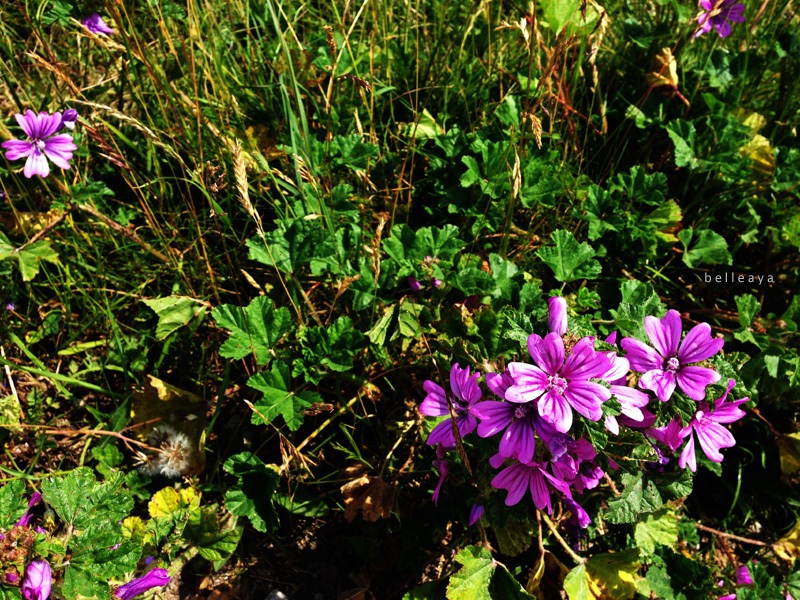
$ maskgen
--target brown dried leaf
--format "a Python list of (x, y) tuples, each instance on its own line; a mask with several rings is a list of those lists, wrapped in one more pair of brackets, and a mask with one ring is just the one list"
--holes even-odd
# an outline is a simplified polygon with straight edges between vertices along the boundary
[(647, 74), (646, 79), (647, 83), (655, 87), (665, 86), (669, 86), (677, 89), (679, 82), (677, 72), (677, 62), (672, 53), (670, 48), (664, 48), (655, 56), (654, 63), (654, 71)]
[(379, 478), (367, 475), (362, 476), (343, 485), (340, 487), (346, 509), (344, 517), (351, 523), (357, 515), (360, 509), (364, 520), (374, 522), (381, 518), (389, 518), (394, 504), (396, 491), (393, 485), (383, 481)]

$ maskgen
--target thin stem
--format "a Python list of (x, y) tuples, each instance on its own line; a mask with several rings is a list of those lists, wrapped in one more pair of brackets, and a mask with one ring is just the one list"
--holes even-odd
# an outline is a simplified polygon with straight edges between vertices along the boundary
[(554, 536), (577, 565), (581, 565), (586, 563), (587, 559), (581, 557), (572, 550), (569, 545), (558, 532), (555, 526), (546, 514), (537, 510), (538, 515), (539, 514)]
[(698, 522), (696, 525), (698, 529), (700, 529), (727, 538), (741, 542), (764, 547), (772, 545), (761, 541), (748, 538), (720, 531), (704, 525)]

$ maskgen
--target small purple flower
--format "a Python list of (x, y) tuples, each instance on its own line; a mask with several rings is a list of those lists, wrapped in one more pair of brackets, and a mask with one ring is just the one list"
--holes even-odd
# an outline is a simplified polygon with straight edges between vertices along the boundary
[[(477, 382), (478, 373), (470, 375), (470, 367), (462, 369), (455, 363), (450, 370), (450, 386), (453, 393), (452, 405), (456, 416), (456, 423), (460, 436), (463, 437), (474, 431), (478, 424), (478, 420), (472, 413), (472, 406), (481, 399), (482, 394)], [(423, 415), (437, 417), (450, 415), (447, 395), (444, 389), (433, 381), (427, 380), (422, 385), (427, 394), (419, 409)], [(454, 448), (456, 444), (451, 421), (447, 419), (437, 425), (428, 436), (427, 445), (433, 445), (439, 443), (446, 449)]]
[(563, 336), (567, 331), (568, 327), (567, 320), (567, 308), (566, 301), (562, 296), (548, 298), (548, 325), (549, 331)]
[(61, 123), (59, 127), (59, 130), (66, 128), (70, 130), (74, 130), (79, 115), (76, 109), (66, 109), (61, 118)]
[(750, 585), (754, 584), (754, 580), (753, 580), (748, 568), (746, 565), (742, 565), (737, 569), (736, 580), (736, 585)]
[(21, 591), (25, 600), (47, 600), (50, 595), (52, 583), (52, 572), (49, 563), (42, 558), (38, 558), (27, 565), (24, 578), (21, 587)]
[(499, 472), (491, 481), (491, 486), (497, 489), (505, 489), (509, 492), (504, 503), (509, 507), (518, 503), (529, 489), (535, 505), (537, 509), (542, 510), (547, 509), (548, 513), (552, 514), (550, 491), (547, 485), (548, 480), (555, 487), (564, 494), (569, 495), (569, 490), (567, 485), (546, 471), (542, 463), (536, 462), (525, 464), (517, 462)]
[(697, 17), (699, 27), (693, 36), (696, 38), (704, 33), (708, 33), (714, 27), (722, 39), (731, 34), (731, 26), (728, 21), (736, 23), (741, 23), (745, 21), (744, 15), (745, 5), (734, 0), (700, 0), (699, 5), (703, 12)]
[(572, 513), (573, 518), (578, 526), (585, 529), (591, 522), (591, 519), (587, 512), (573, 499), (569, 497), (564, 497), (563, 502), (568, 506)]
[(521, 404), (536, 401), (538, 413), (558, 431), (564, 433), (570, 429), (573, 419), (572, 408), (588, 419), (598, 421), (602, 416), (601, 404), (611, 397), (611, 391), (599, 384), (588, 380), (600, 376), (610, 368), (609, 358), (593, 349), (593, 338), (585, 337), (579, 340), (567, 358), (564, 343), (559, 333), (551, 332), (544, 339), (533, 333), (528, 339), (528, 350), (536, 365), (515, 362), (509, 363), (508, 370), (515, 383), (505, 391), (507, 400)]
[(684, 437), (680, 435), (683, 428), (683, 424), (679, 418), (675, 417), (667, 426), (661, 427), (654, 427), (650, 428), (645, 431), (649, 436), (668, 447), (673, 454), (683, 442)]
[(468, 525), (473, 526), (481, 517), (484, 513), (484, 506), (475, 502), (471, 508), (469, 516)]
[(412, 292), (416, 292), (421, 290), (422, 286), (420, 282), (413, 276), (408, 276), (407, 279), (408, 284)]
[(441, 286), (443, 283), (443, 281), (435, 277), (433, 277), (431, 281), (432, 285), (437, 288), (441, 287)]
[(731, 433), (721, 425), (734, 422), (742, 418), (746, 413), (739, 408), (740, 404), (747, 402), (749, 398), (726, 402), (727, 396), (736, 383), (732, 378), (724, 395), (716, 401), (715, 407), (712, 411), (707, 403), (701, 402), (697, 411), (687, 427), (683, 428), (680, 433), (681, 437), (690, 438), (681, 453), (678, 461), (681, 468), (689, 467), (692, 472), (696, 472), (696, 462), (694, 440), (695, 433), (704, 452), (709, 459), (715, 462), (720, 462), (724, 459), (719, 449), (733, 447), (736, 443)]
[(690, 398), (699, 401), (704, 399), (706, 386), (718, 382), (721, 375), (712, 369), (704, 367), (687, 365), (708, 359), (722, 348), (724, 340), (711, 337), (711, 327), (706, 323), (698, 324), (689, 331), (681, 343), (682, 324), (679, 313), (670, 309), (662, 320), (652, 316), (645, 317), (644, 324), (646, 332), (655, 349), (634, 338), (624, 338), (621, 342), (621, 347), (625, 350), (632, 369), (643, 374), (639, 381), (639, 387), (653, 391), (662, 402), (669, 400), (677, 385)]
[(163, 568), (155, 568), (143, 576), (135, 579), (123, 585), (116, 589), (113, 596), (121, 600), (128, 600), (137, 596), (155, 587), (163, 587), (170, 583), (171, 579), (167, 570)]
[(110, 35), (114, 33), (113, 29), (109, 27), (99, 14), (95, 12), (85, 18), (82, 22), (83, 26), (93, 33), (100, 35)]
[(27, 510), (17, 522), (15, 526), (24, 527), (28, 526), (33, 515), (32, 508), (37, 505), (42, 501), (42, 495), (38, 492), (34, 492), (31, 497), (29, 501)]
[(50, 172), (48, 158), (57, 166), (65, 170), (70, 168), (69, 162), (72, 158), (72, 152), (77, 149), (70, 135), (62, 134), (51, 136), (58, 131), (62, 121), (62, 117), (60, 113), (49, 114), (43, 111), (37, 115), (28, 109), (23, 117), (22, 113), (14, 116), (29, 139), (25, 141), (21, 140), (10, 140), (0, 144), (6, 151), (6, 158), (11, 161), (27, 157), (23, 172), (26, 178), (31, 178), (34, 174), (46, 178)]

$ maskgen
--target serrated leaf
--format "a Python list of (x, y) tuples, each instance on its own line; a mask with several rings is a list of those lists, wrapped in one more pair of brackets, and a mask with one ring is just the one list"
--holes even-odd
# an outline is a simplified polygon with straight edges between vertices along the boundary
[(19, 479), (8, 481), (0, 490), (0, 530), (5, 530), (9, 529), (20, 519), (27, 509), (27, 500), (25, 497), (25, 484), (23, 480)]
[(489, 586), (495, 567), (491, 554), (487, 549), (473, 546), (468, 546), (453, 559), (463, 567), (452, 575), (448, 584), (446, 596), (448, 600), (492, 600), (489, 590)]
[(247, 384), (251, 387), (262, 392), (264, 396), (255, 403), (255, 411), (252, 417), (253, 424), (270, 423), (280, 414), (291, 431), (296, 431), (303, 422), (303, 410), (317, 402), (321, 402), (321, 397), (315, 392), (297, 392), (290, 390), (291, 380), (288, 366), (282, 362), (276, 362), (270, 371), (258, 373), (249, 378)]
[(634, 532), (634, 538), (639, 549), (646, 557), (653, 554), (657, 545), (674, 546), (678, 540), (678, 518), (672, 509), (665, 507), (653, 513), (647, 513), (640, 516)]
[(552, 269), (557, 280), (563, 282), (567, 282), (579, 279), (595, 279), (601, 272), (601, 265), (594, 259), (595, 251), (585, 242), (579, 244), (572, 233), (564, 230), (556, 230), (552, 235), (553, 246), (543, 247), (536, 251), (540, 259)]
[(680, 119), (670, 120), (666, 127), (667, 132), (675, 147), (675, 164), (679, 167), (694, 167), (698, 162), (694, 149), (694, 143), (696, 132), (694, 124)]
[(625, 474), (622, 478), (624, 489), (619, 498), (609, 501), (606, 517), (611, 523), (632, 523), (636, 521), (639, 514), (646, 512), (654, 512), (663, 505), (659, 492), (651, 481), (644, 481), (641, 475), (637, 476)]
[(734, 298), (737, 306), (739, 322), (743, 328), (747, 328), (751, 326), (760, 308), (760, 304), (757, 298), (750, 294), (746, 294), (742, 295), (738, 295)]
[(48, 478), (42, 482), (42, 492), (45, 502), (50, 505), (64, 522), (78, 529), (85, 529), (99, 520), (120, 521), (127, 516), (133, 506), (133, 499), (121, 490), (123, 479), (122, 474), (116, 474), (103, 483), (98, 483), (92, 470), (86, 467), (79, 467), (62, 478)]
[(262, 532), (274, 531), (279, 525), (279, 519), (273, 503), (273, 496), (277, 488), (280, 478), (275, 469), (267, 465), (251, 453), (245, 452), (230, 457), (222, 466), (225, 471), (237, 477), (237, 484), (228, 488), (225, 493), (225, 507), (234, 515), (247, 517), (256, 530)]
[(272, 349), (281, 337), (292, 328), (291, 315), (286, 307), (276, 309), (271, 299), (264, 296), (258, 296), (252, 300), (246, 308), (227, 304), (212, 309), (212, 315), (218, 326), (231, 332), (229, 339), (220, 347), (220, 355), (227, 358), (240, 359), (254, 354), (257, 364), (264, 366), (270, 361)]
[(186, 536), (197, 548), (200, 555), (215, 564), (215, 568), (219, 568), (233, 553), (237, 547), (243, 531), (241, 527), (233, 526), (226, 527), (218, 521), (217, 505), (202, 506), (195, 514), (197, 515), (186, 529)]
[(163, 340), (182, 327), (187, 325), (197, 317), (200, 321), (205, 314), (206, 306), (201, 302), (191, 297), (179, 296), (168, 296), (170, 297), (143, 300), (145, 304), (159, 316), (155, 334), (158, 341)]

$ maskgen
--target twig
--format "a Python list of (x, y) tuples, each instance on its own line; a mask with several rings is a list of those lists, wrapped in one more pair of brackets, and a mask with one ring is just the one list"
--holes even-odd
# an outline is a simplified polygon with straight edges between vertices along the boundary
[(722, 537), (727, 538), (741, 542), (764, 547), (770, 546), (772, 545), (761, 541), (743, 537), (717, 530), (702, 524), (698, 522), (696, 525), (698, 529), (713, 533)]
[(555, 526), (546, 514), (537, 509), (537, 513), (539, 513), (551, 532), (577, 565), (581, 565), (586, 563), (587, 559), (581, 557), (574, 552), (563, 538), (558, 532)]

